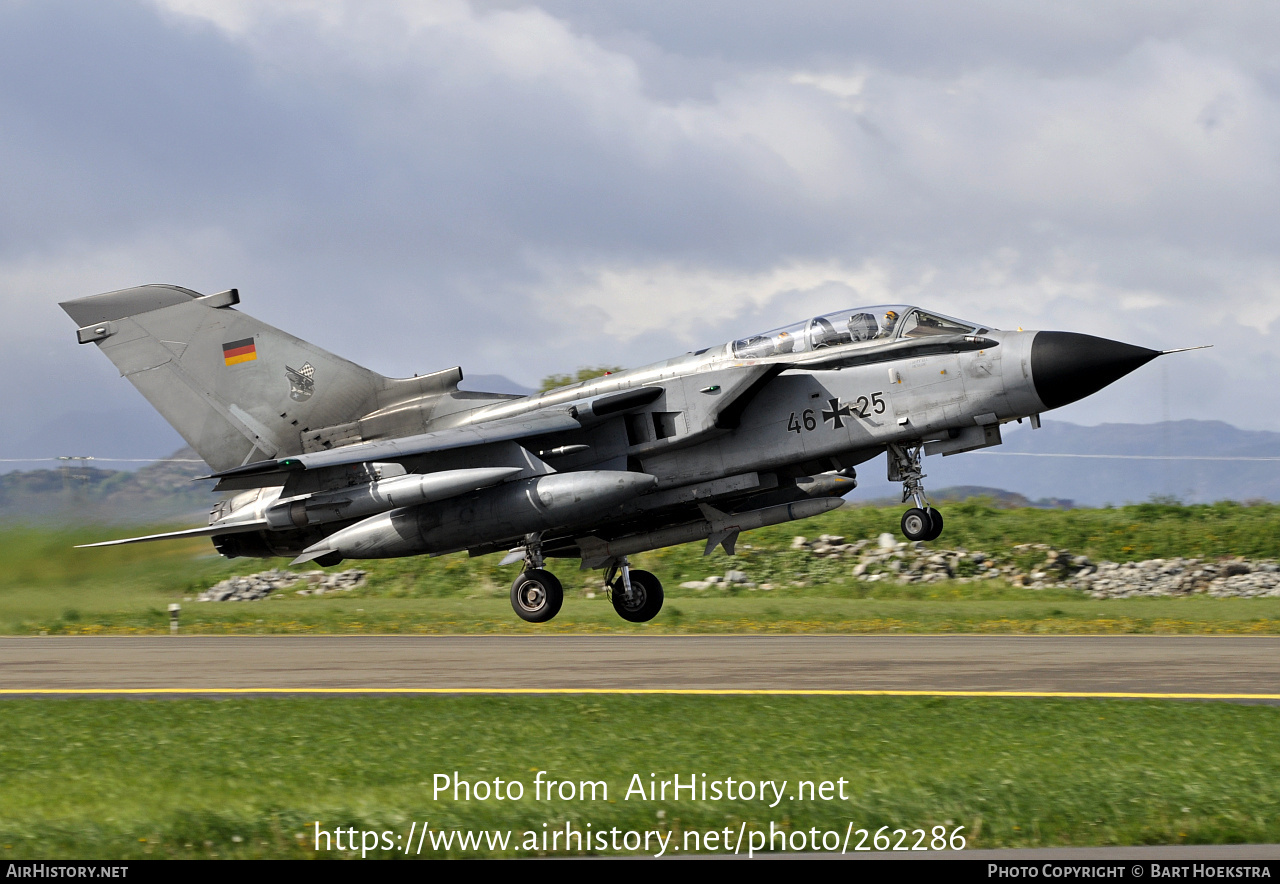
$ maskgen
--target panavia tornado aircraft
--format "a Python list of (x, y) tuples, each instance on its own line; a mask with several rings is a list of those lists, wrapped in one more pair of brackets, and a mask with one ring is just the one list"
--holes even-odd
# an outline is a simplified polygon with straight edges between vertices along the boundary
[(206, 296), (172, 285), (148, 285), (65, 302), (81, 343), (94, 343), (209, 464), (218, 491), (234, 492), (213, 506), (208, 527), (107, 543), (208, 535), (223, 556), (287, 556), (328, 566), (350, 559), (509, 551), (504, 563), (525, 563), (509, 594), (517, 615), (530, 622), (550, 621), (563, 604), (562, 583), (544, 567), (547, 557), (580, 558), (583, 568), (603, 569), (616, 613), (634, 623), (653, 619), (663, 604), (662, 584), (653, 574), (629, 567), (628, 555), (701, 539), (732, 554), (739, 532), (833, 511), (856, 485), (855, 467), (887, 451), (888, 477), (903, 486), (902, 532), (912, 541), (938, 538), (944, 520), (924, 494), (921, 455), (953, 454), (1001, 444), (1001, 424), (1027, 418), (1038, 428), (1040, 413), (1091, 395), (1162, 352), (1069, 331), (1003, 331), (902, 304), (842, 310), (660, 362), (529, 396), (460, 391), (460, 367), (402, 380), (383, 377), (239, 312), (236, 289)]

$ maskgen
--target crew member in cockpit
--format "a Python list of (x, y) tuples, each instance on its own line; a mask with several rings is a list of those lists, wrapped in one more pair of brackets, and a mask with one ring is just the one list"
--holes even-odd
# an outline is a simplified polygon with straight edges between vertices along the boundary
[(868, 341), (877, 337), (878, 331), (877, 321), (872, 313), (860, 312), (850, 316), (847, 324), (850, 340), (854, 342)]
[(890, 310), (885, 313), (881, 323), (881, 328), (878, 337), (883, 338), (891, 337), (899, 318), (896, 311)]

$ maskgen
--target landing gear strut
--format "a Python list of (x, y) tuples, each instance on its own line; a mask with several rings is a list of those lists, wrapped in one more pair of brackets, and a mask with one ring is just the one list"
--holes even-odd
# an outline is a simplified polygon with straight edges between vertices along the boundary
[(649, 572), (630, 568), (627, 558), (623, 557), (608, 567), (605, 579), (615, 611), (625, 620), (632, 622), (646, 622), (654, 618), (662, 608), (664, 595), (661, 583), (656, 576)]
[(938, 510), (929, 505), (922, 482), (925, 477), (920, 463), (924, 445), (904, 446), (892, 442), (888, 447), (889, 481), (902, 481), (903, 489), (903, 502), (913, 501), (916, 505), (904, 513), (900, 524), (903, 534), (911, 541), (930, 541), (939, 537), (944, 527), (943, 517)]
[(555, 617), (563, 604), (563, 587), (559, 580), (543, 567), (544, 561), (541, 551), (540, 536), (535, 534), (526, 537), (525, 554), (525, 568), (512, 584), (510, 595), (511, 604), (516, 614), (525, 621), (539, 623), (548, 621)]

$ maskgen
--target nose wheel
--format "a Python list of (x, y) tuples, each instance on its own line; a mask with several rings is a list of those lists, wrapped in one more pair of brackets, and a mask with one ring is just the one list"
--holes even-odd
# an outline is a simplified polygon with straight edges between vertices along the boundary
[(932, 507), (920, 508), (916, 507), (908, 510), (904, 513), (901, 522), (902, 533), (911, 541), (930, 541), (935, 539), (941, 534), (943, 527), (943, 518), (940, 512)]
[(903, 482), (903, 502), (913, 501), (916, 505), (904, 513), (901, 522), (902, 533), (910, 541), (931, 541), (940, 536), (944, 525), (943, 517), (938, 510), (929, 505), (922, 482), (925, 477), (920, 462), (923, 446), (919, 445), (912, 447), (890, 444), (888, 448), (889, 480)]

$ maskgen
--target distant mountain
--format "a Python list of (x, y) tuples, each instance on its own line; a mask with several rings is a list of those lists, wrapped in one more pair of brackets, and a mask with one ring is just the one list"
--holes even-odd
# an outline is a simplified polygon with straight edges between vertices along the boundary
[[(1189, 420), (1151, 424), (1105, 424), (1089, 427), (1045, 419), (1041, 430), (1032, 430), (1028, 423), (1003, 426), (1004, 445), (960, 455), (925, 457), (926, 489), (965, 485), (1009, 489), (1032, 500), (1064, 498), (1084, 507), (1147, 501), (1154, 496), (1171, 497), (1188, 503), (1224, 500), (1280, 500), (1280, 433), (1241, 430), (1223, 422)], [(884, 479), (884, 461), (879, 459), (859, 467), (860, 488), (852, 498), (877, 497), (895, 493)]]
[[(1071, 509), (1076, 507), (1075, 501), (1061, 498), (1042, 498), (1034, 501), (1019, 493), (991, 487), (977, 486), (950, 486), (935, 490), (928, 490), (928, 495), (930, 502), (937, 505), (981, 499), (989, 500), (991, 505), (1000, 509), (1027, 508), (1058, 509)], [(855, 505), (896, 506), (901, 502), (901, 494), (869, 499), (864, 499), (854, 492), (848, 499), (850, 503)]]
[(193, 481), (195, 476), (207, 474), (208, 468), (190, 448), (183, 448), (166, 459), (133, 471), (103, 469), (86, 465), (80, 461), (68, 461), (59, 468), (9, 472), (0, 476), (0, 519), (45, 520), (80, 523), (139, 523), (180, 520), (201, 524), (205, 522), (209, 510), (218, 498), (211, 493), (213, 481)]

